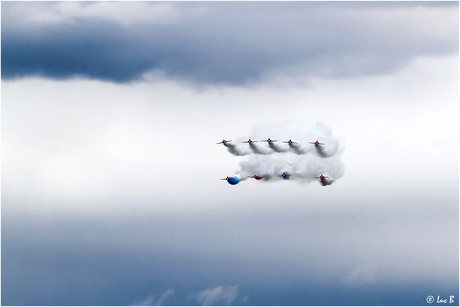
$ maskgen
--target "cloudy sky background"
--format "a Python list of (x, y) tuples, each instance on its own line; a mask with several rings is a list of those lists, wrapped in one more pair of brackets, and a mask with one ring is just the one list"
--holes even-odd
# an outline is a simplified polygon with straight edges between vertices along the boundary
[[(454, 296), (458, 305), (459, 240), (458, 231), (458, 139), (459, 123), (458, 2), (352, 3), (312, 2), (279, 3), (256, 2), (196, 3), (148, 2), (126, 3), (2, 2), (2, 305), (425, 305), (427, 295)], [(250, 138), (264, 130), (272, 138), (290, 138), (276, 133), (280, 127), (294, 123), (316, 124), (317, 120), (327, 125), (345, 146), (340, 158), (345, 166), (344, 176), (326, 188), (315, 182), (247, 180), (233, 187), (218, 179), (236, 174), (247, 157), (232, 156), (223, 146), (214, 144), (222, 139)]]

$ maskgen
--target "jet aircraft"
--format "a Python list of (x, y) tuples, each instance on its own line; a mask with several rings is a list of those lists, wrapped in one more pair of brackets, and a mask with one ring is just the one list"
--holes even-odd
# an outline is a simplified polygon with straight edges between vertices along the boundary
[(321, 175), (319, 176), (314, 178), (317, 178), (322, 179), (327, 178), (331, 178), (326, 176)]
[(248, 176), (248, 178), (253, 178), (257, 180), (260, 180), (264, 177), (261, 175), (255, 175), (251, 176)]
[(283, 143), (288, 143), (290, 145), (293, 143), (299, 143), (295, 141), (292, 141), (291, 139), (288, 141), (283, 141)]
[(258, 142), (256, 141), (254, 141), (250, 139), (247, 140), (249, 141), (245, 141), (241, 143), (249, 143), (249, 144), (254, 142)]
[(237, 177), (231, 177), (227, 176), (227, 177), (220, 180), (227, 180), (228, 183), (232, 185), (235, 185), (239, 183), (240, 179)]
[(289, 172), (285, 171), (280, 175), (279, 176), (284, 179), (289, 179), (290, 177), (290, 176)]
[(316, 146), (321, 145), (325, 145), (325, 144), (318, 141), (318, 139), (314, 142), (309, 142), (310, 144), (314, 144)]
[(222, 139), (224, 140), (215, 144), (224, 144), (225, 146), (225, 143), (230, 142), (233, 140), (228, 140)]
[(270, 143), (273, 142), (277, 142), (277, 140), (273, 140), (270, 138), (266, 139), (268, 140), (262, 140), (262, 142), (266, 142)]

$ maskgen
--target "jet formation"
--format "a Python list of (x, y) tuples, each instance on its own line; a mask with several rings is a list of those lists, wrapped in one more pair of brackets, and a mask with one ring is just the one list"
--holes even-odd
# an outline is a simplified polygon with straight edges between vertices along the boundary
[[(318, 138), (317, 140), (313, 142), (309, 142), (309, 143), (314, 145), (317, 146), (325, 145), (325, 143), (322, 143), (318, 141)], [(292, 144), (296, 144), (300, 142), (294, 141), (291, 139), (290, 139), (286, 141), (281, 141), (284, 143)], [(272, 140), (269, 136), (269, 138), (265, 140), (261, 140), (261, 142), (268, 142), (266, 143), (279, 142), (276, 140)], [(215, 143), (218, 144), (222, 144), (227, 145), (225, 144), (233, 141), (231, 140), (227, 140), (223, 139), (221, 142)], [(252, 143), (259, 142), (254, 140), (249, 139), (246, 141), (241, 142), (250, 144)]]
[[(332, 179), (329, 179), (330, 177), (321, 174), (313, 178), (318, 178), (323, 186), (330, 184)], [(220, 180), (226, 180), (229, 184), (234, 185), (238, 184), (241, 179), (237, 176), (232, 177), (228, 176)], [(321, 156), (322, 152), (321, 146), (325, 146), (326, 144), (321, 142), (317, 139), (318, 140), (307, 143), (314, 145), (314, 147), (318, 149), (318, 152)], [(285, 180), (290, 179), (292, 175), (287, 171), (283, 171), (277, 176)], [(279, 141), (273, 140), (269, 137), (270, 138), (260, 141), (268, 143), (270, 148), (275, 149), (273, 143)], [(286, 141), (283, 140), (282, 143), (286, 143), (291, 147), (298, 145), (299, 143), (298, 141), (294, 141), (290, 139)], [(246, 178), (252, 178), (256, 180), (260, 180), (264, 179), (264, 175), (260, 174), (255, 174)], [(233, 146), (229, 144), (233, 140), (226, 140), (224, 139), (220, 142), (215, 144), (222, 144), (225, 146)], [(249, 139), (241, 143), (248, 143), (251, 147), (255, 145), (251, 144), (259, 141)]]

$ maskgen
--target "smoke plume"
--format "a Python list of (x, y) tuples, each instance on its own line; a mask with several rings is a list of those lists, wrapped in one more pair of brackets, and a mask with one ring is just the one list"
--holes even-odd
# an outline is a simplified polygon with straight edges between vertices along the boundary
[[(344, 166), (340, 159), (340, 154), (344, 148), (341, 139), (333, 136), (330, 128), (323, 123), (317, 122), (316, 124), (294, 123), (283, 126), (258, 125), (253, 132), (245, 138), (237, 138), (230, 142), (223, 143), (230, 153), (236, 156), (249, 156), (247, 160), (240, 162), (240, 170), (236, 172), (236, 177), (241, 181), (251, 177), (262, 181), (290, 179), (307, 182), (317, 180), (324, 186), (329, 185), (342, 176), (344, 172)], [(282, 176), (286, 171), (289, 176)]]

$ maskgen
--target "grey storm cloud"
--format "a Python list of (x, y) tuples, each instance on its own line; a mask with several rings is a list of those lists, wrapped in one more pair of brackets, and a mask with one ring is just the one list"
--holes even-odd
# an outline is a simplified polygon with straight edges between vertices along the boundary
[[(153, 3), (130, 11), (131, 20), (127, 22), (116, 18), (115, 12), (126, 10), (126, 4), (115, 3), (105, 4), (111, 11), (101, 15), (87, 13), (98, 3), (80, 5), (59, 15), (64, 20), (28, 19), (21, 15), (25, 7), (5, 1), (2, 5), (2, 79), (11, 79), (33, 75), (57, 79), (80, 77), (121, 83), (142, 80), (146, 72), (158, 72), (170, 78), (197, 84), (220, 84), (245, 85), (258, 82), (277, 73), (293, 77), (300, 75), (310, 77), (345, 78), (389, 73), (399, 69), (418, 56), (435, 56), (458, 52), (458, 18), (452, 21), (444, 16), (444, 12), (454, 12), (454, 16), (458, 16), (458, 2), (436, 4), (430, 3), (321, 3), (306, 2), (296, 3), (211, 2), (201, 3), (167, 3), (173, 13), (161, 18), (135, 17)], [(28, 13), (41, 9), (42, 14), (54, 12), (59, 3), (29, 4)]]

